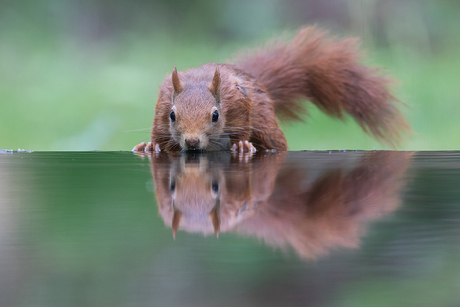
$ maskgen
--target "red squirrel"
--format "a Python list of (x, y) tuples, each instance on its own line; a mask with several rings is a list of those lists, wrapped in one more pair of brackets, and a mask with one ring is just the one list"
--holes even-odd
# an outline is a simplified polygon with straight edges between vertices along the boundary
[(167, 75), (161, 86), (156, 105), (150, 144), (142, 143), (134, 147), (135, 151), (228, 150), (251, 153), (260, 150), (274, 149), (280, 151), (288, 150), (286, 138), (278, 125), (277, 119), (298, 120), (305, 114), (304, 100), (310, 101), (327, 114), (340, 119), (347, 113), (352, 116), (365, 132), (393, 147), (401, 140), (401, 132), (410, 131), (410, 126), (395, 105), (396, 99), (388, 89), (392, 79), (380, 74), (379, 70), (366, 67), (359, 62), (360, 56), (357, 40), (353, 38), (339, 39), (328, 37), (327, 33), (314, 27), (305, 27), (290, 42), (273, 44), (237, 61), (235, 65), (211, 63), (183, 72), (177, 72), (175, 66), (171, 75)]

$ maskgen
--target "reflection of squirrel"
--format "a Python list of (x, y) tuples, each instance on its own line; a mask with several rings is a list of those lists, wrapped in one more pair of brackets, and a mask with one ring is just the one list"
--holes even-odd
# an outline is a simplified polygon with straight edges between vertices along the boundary
[(175, 68), (172, 75), (167, 76), (160, 88), (153, 125), (151, 142), (147, 147), (144, 142), (136, 146), (133, 150), (168, 151), (196, 149), (217, 150), (228, 149), (251, 152), (256, 149), (268, 149), (287, 150), (287, 142), (277, 123), (277, 116), (281, 119), (300, 120), (305, 110), (300, 100), (305, 98), (332, 117), (343, 118), (344, 113), (351, 115), (364, 130), (378, 139), (392, 145), (396, 145), (400, 138), (400, 131), (410, 130), (409, 125), (394, 104), (397, 99), (388, 90), (391, 79), (380, 75), (378, 70), (369, 68), (359, 63), (359, 53), (356, 39), (336, 40), (325, 36), (325, 33), (313, 27), (303, 28), (289, 43), (276, 43), (238, 61), (236, 65), (210, 63), (194, 69), (178, 73)]
[(166, 225), (172, 228), (174, 238), (179, 230), (206, 235), (233, 232), (261, 239), (270, 245), (284, 249), (292, 247), (301, 258), (314, 258), (338, 247), (356, 248), (371, 221), (381, 218), (391, 213), (399, 206), (400, 200), (399, 192), (406, 181), (405, 173), (410, 163), (412, 152), (379, 151), (344, 155), (328, 155), (326, 160), (323, 155), (314, 153), (270, 153), (259, 155), (249, 163), (242, 163), (230, 153), (211, 153), (194, 155), (169, 153), (160, 153), (151, 156), (151, 167), (159, 212)]

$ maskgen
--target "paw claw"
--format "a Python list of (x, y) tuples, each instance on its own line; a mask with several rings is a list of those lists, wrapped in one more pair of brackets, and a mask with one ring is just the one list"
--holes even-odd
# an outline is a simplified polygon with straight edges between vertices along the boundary
[(144, 152), (147, 145), (145, 142), (141, 142), (141, 143), (133, 147), (132, 152)]
[(158, 143), (157, 145), (156, 143), (155, 150), (154, 149), (152, 143), (150, 142), (149, 141), (147, 145), (145, 142), (141, 142), (141, 143), (133, 147), (132, 152), (137, 153), (149, 153), (153, 152), (153, 151), (157, 153), (161, 151), (161, 150)]
[(240, 162), (243, 162), (243, 157), (245, 162), (248, 162), (249, 160), (252, 156), (257, 151), (255, 147), (254, 147), (252, 143), (246, 140), (247, 141), (239, 141), (238, 143), (234, 143), (231, 148), (231, 150), (233, 154), (237, 154), (238, 152), (239, 156)]

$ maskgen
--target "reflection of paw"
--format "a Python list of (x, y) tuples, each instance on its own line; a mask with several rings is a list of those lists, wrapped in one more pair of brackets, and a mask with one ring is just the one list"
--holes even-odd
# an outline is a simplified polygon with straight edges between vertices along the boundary
[(159, 145), (160, 144), (156, 144), (154, 149), (152, 144), (150, 141), (147, 145), (145, 142), (142, 142), (134, 147), (132, 150), (133, 152), (140, 153), (149, 153), (153, 152), (157, 153), (161, 151)]
[(232, 155), (234, 159), (238, 158), (238, 159), (241, 164), (242, 162), (247, 163), (251, 160), (254, 155), (254, 153), (246, 152), (247, 153), (241, 152), (232, 152)]
[(239, 141), (239, 143), (234, 143), (231, 149), (232, 152), (235, 153), (239, 152), (240, 153), (249, 153), (253, 154), (254, 153), (257, 151), (253, 144), (248, 141)]

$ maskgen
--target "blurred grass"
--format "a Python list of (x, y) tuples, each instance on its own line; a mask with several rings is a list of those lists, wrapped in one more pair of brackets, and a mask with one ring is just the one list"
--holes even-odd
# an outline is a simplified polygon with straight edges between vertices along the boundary
[[(28, 21), (26, 14), (20, 19), (21, 9), (12, 10), (15, 14), (4, 14), (1, 23), (0, 40), (0, 148), (43, 150), (129, 150), (136, 144), (149, 138), (158, 86), (175, 65), (181, 71), (209, 62), (223, 62), (242, 49), (259, 45), (272, 36), (286, 29), (296, 29), (300, 24), (278, 21), (276, 1), (272, 1), (253, 27), (247, 26), (255, 15), (248, 13), (261, 8), (243, 7), (245, 14), (238, 14), (238, 9), (228, 10), (224, 20), (214, 20), (215, 25), (230, 24), (221, 39), (205, 31), (209, 21), (196, 10), (186, 15), (179, 28), (169, 24), (159, 27), (143, 27), (141, 23), (113, 33), (102, 39), (95, 38), (85, 39), (66, 28), (55, 27), (53, 22), (43, 22), (38, 16)], [(320, 25), (337, 30), (336, 34), (362, 36), (363, 46), (367, 51), (367, 63), (383, 68), (401, 81), (395, 91), (398, 97), (409, 106), (401, 106), (415, 133), (405, 139), (400, 149), (427, 150), (458, 149), (460, 145), (460, 126), (456, 117), (460, 114), (458, 81), (460, 61), (456, 47), (460, 44), (460, 21), (453, 20), (443, 21), (444, 14), (456, 14), (441, 5), (435, 10), (423, 9), (431, 12), (436, 23), (432, 24), (416, 9), (421, 7), (411, 2), (399, 15), (387, 17), (383, 31), (388, 42), (384, 44), (378, 42), (369, 25), (375, 20), (362, 18), (366, 13), (362, 5), (352, 9), (350, 28), (341, 29), (327, 20), (319, 20)], [(349, 119), (343, 122), (329, 118), (313, 108), (305, 123), (282, 124), (291, 149), (381, 149), (387, 148), (364, 134), (358, 126)], [(430, 38), (427, 31), (449, 36), (440, 40)], [(56, 24), (66, 24), (62, 16)]]

